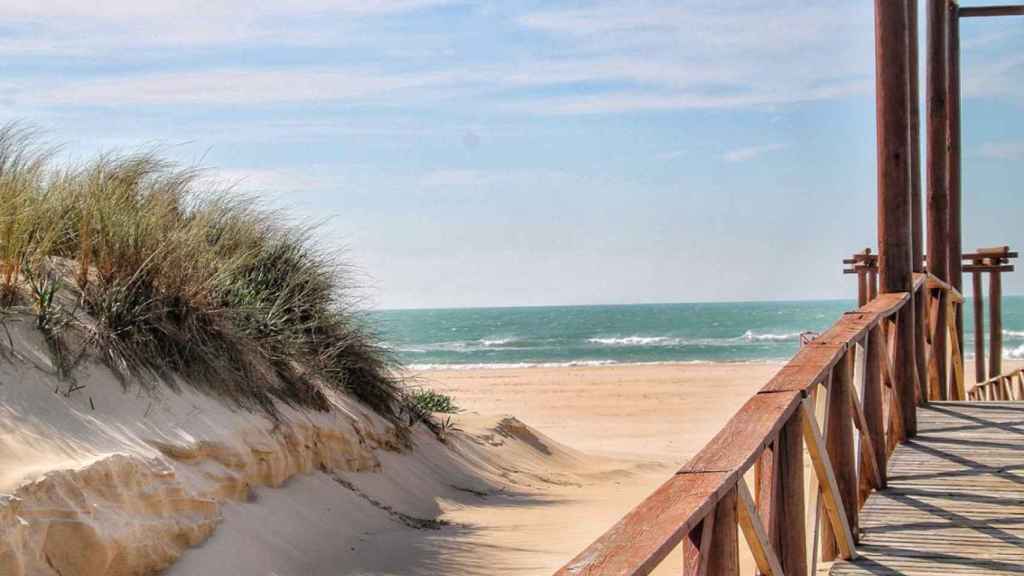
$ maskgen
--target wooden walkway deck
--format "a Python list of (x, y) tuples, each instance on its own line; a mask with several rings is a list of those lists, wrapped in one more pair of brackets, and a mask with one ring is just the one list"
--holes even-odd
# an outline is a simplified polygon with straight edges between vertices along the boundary
[(834, 563), (830, 572), (833, 576), (936, 575), (973, 575), (1024, 574), (1024, 403), (978, 403), (950, 402), (919, 408), (919, 436), (897, 448), (889, 462), (889, 488), (870, 495), (861, 513), (862, 537), (857, 561)]

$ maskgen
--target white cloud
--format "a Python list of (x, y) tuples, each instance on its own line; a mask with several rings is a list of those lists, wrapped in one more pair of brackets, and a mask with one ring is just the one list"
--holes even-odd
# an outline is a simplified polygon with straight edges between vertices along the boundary
[(1024, 141), (1002, 141), (1000, 142), (987, 142), (983, 144), (980, 150), (980, 156), (991, 159), (1017, 161), (1024, 160)]
[(314, 24), (332, 15), (333, 34), (342, 34), (345, 23), (363, 17), (412, 11), (448, 3), (453, 0), (285, 0), (257, 3), (246, 0), (99, 0), (88, 2), (76, 0), (5, 0), (0, 6), (0, 21), (4, 22), (7, 32), (0, 41), (0, 54), (111, 55), (123, 57), (122, 49), (136, 50), (161, 46), (187, 49), (266, 41), (308, 44), (323, 39)]
[(728, 162), (743, 162), (755, 159), (767, 154), (778, 151), (787, 147), (783, 144), (775, 143), (771, 144), (757, 145), (738, 148), (726, 152), (722, 155), (722, 159)]
[[(31, 32), (0, 37), (0, 57), (14, 58), (20, 49), (46, 54), (86, 53), (131, 61), (132, 55), (154, 46), (193, 48), (239, 46), (267, 49), (281, 42), (343, 46), (355, 41), (370, 52), (361, 64), (299, 63), (282, 66), (216, 66), (201, 58), (181, 58), (168, 72), (141, 65), (117, 74), (62, 77), (34, 72), (22, 77), (8, 74), (0, 88), (0, 111), (31, 113), (40, 106), (264, 106), (278, 104), (349, 102), (388, 107), (432, 106), (440, 102), (467, 104), (492, 111), (545, 115), (595, 115), (638, 111), (767, 107), (869, 94), (873, 88), (871, 5), (855, 0), (832, 0), (811, 4), (795, 0), (753, 0), (727, 5), (713, 0), (694, 0), (685, 4), (655, 0), (622, 3), (590, 2), (571, 8), (544, 8), (521, 13), (507, 7), (506, 22), (534, 35), (547, 35), (551, 49), (529, 48), (482, 61), (468, 58), (409, 21), (398, 38), (365, 24), (371, 16), (413, 11), (464, 0), (288, 0), (255, 6), (241, 0), (136, 2), (125, 0), (101, 0), (97, 2), (14, 0), (0, 4), (0, 18), (15, 29), (26, 24)], [(1024, 61), (1016, 55), (969, 70), (967, 96), (1024, 96), (1019, 71)], [(435, 58), (416, 56), (432, 50), (441, 55)]]

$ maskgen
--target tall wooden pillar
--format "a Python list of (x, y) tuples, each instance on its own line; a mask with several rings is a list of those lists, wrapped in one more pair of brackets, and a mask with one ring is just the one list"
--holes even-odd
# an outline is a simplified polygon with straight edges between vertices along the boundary
[[(950, 284), (962, 294), (963, 290), (962, 269), (962, 230), (961, 113), (960, 88), (960, 39), (959, 6), (955, 1), (949, 0), (948, 11), (948, 64), (947, 87), (948, 154), (947, 159), (948, 181), (948, 271)], [(955, 323), (957, 334), (957, 340), (960, 344), (961, 366), (963, 359), (963, 307), (955, 307)]]
[[(974, 343), (975, 359), (975, 379), (976, 383), (981, 383), (987, 379), (986, 372), (985, 349), (984, 318), (984, 302), (982, 282), (982, 273), (976, 271), (972, 273), (974, 332), (975, 339)], [(981, 264), (981, 260), (974, 260), (973, 262), (976, 266)]]
[[(1002, 351), (1003, 345), (1001, 305), (1001, 273), (997, 271), (991, 271), (989, 281), (990, 340), (989, 369), (989, 377), (993, 378), (1002, 374)], [(987, 261), (998, 265), (1000, 261), (999, 257)]]
[[(918, 0), (907, 0), (907, 28), (909, 93), (908, 93), (910, 145), (910, 171), (912, 246), (912, 271), (916, 273), (924, 272), (924, 230), (921, 182), (921, 158), (920, 139), (921, 131), (920, 110), (919, 49)], [(915, 318), (914, 327), (914, 356), (920, 389), (918, 395), (922, 403), (927, 403), (927, 369), (925, 335), (926, 331), (925, 299), (928, 295), (924, 291), (914, 295)]]
[[(927, 109), (927, 217), (928, 271), (943, 280), (948, 280), (948, 181), (947, 164), (948, 156), (947, 87), (948, 33), (948, 0), (927, 0), (928, 36), (926, 77)], [(933, 337), (932, 346), (932, 355), (938, 366), (940, 400), (948, 399), (946, 371), (946, 332), (945, 307), (943, 299), (935, 310), (938, 329)]]
[[(879, 288), (881, 293), (908, 292), (912, 291), (912, 214), (910, 182), (910, 138), (908, 33), (906, 0), (875, 0), (876, 30), (876, 97), (878, 208)], [(897, 333), (895, 389), (902, 400), (903, 418), (908, 437), (916, 435), (917, 425), (913, 373), (914, 314), (912, 307), (906, 307)]]

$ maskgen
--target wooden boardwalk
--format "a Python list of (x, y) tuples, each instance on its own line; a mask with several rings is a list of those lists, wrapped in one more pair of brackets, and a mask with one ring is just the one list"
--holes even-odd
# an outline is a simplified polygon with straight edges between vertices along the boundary
[(889, 463), (889, 484), (886, 490), (871, 494), (861, 512), (862, 537), (857, 561), (838, 562), (831, 567), (832, 576), (873, 575), (973, 575), (1024, 574), (1024, 402), (980, 403), (948, 402), (919, 408), (919, 436), (897, 448)]

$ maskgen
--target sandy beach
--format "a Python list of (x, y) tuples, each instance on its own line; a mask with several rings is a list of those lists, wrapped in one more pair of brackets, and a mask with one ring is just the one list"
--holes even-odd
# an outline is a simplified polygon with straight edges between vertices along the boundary
[[(455, 508), (444, 515), (452, 521), (477, 527), (462, 540), (467, 550), (490, 551), (505, 575), (549, 574), (573, 557), (669, 477), (673, 471), (703, 447), (747, 399), (768, 381), (783, 364), (769, 363), (622, 365), (587, 367), (428, 371), (417, 375), (422, 384), (451, 395), (465, 412), (457, 418), (467, 419), (507, 413), (582, 454), (578, 470), (578, 484), (542, 483), (534, 487), (539, 493), (526, 506)], [(588, 469), (604, 459), (617, 463), (618, 474), (588, 475)], [(654, 573), (678, 575), (681, 563), (678, 550)], [(740, 560), (752, 570), (752, 561), (743, 544)], [(968, 361), (965, 372), (972, 383), (973, 364)], [(1012, 369), (1017, 363), (1008, 363), (1005, 369)]]
[[(497, 414), (510, 414), (562, 444), (582, 453), (572, 484), (539, 483), (528, 505), (464, 507), (449, 510), (444, 516), (453, 522), (477, 527), (463, 538), (467, 550), (487, 551), (502, 568), (498, 573), (521, 575), (549, 574), (574, 556), (671, 475), (675, 469), (707, 443), (741, 405), (781, 367), (780, 363), (736, 363), (732, 364), (673, 364), (584, 367), (428, 371), (417, 375), (422, 384), (451, 395), (465, 412), (456, 419), (472, 419)], [(679, 574), (681, 558), (668, 559), (657, 573)], [(612, 472), (593, 474), (595, 466)]]

